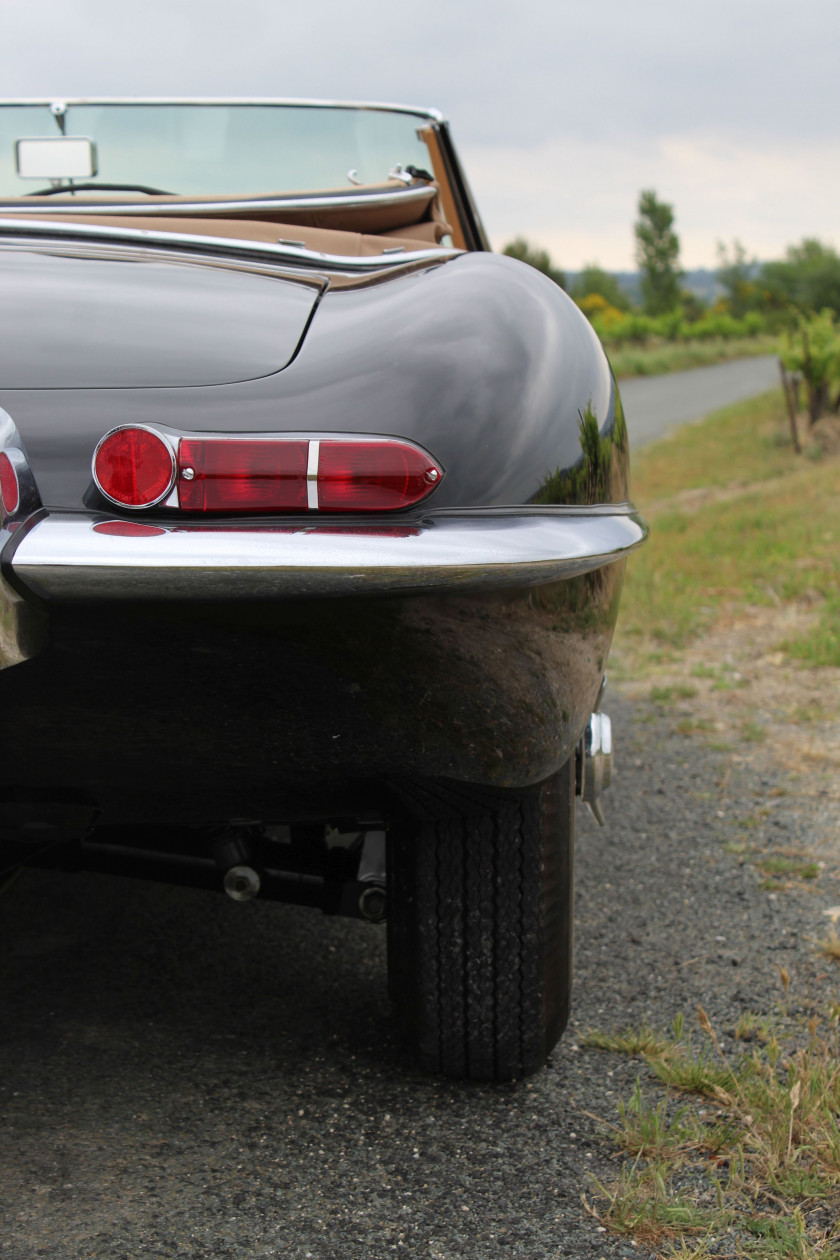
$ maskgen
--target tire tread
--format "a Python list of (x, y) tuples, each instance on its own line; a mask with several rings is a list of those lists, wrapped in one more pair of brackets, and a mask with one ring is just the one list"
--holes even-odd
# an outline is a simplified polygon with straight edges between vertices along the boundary
[(572, 934), (572, 850), (574, 834), (573, 761), (544, 784), (515, 794), (441, 784), (400, 786), (411, 821), (391, 843), (389, 858), (389, 969), (391, 993), (404, 1031), (415, 1046), (422, 1066), (452, 1077), (501, 1081), (519, 1077), (539, 1069), (561, 1033), (568, 1015)]

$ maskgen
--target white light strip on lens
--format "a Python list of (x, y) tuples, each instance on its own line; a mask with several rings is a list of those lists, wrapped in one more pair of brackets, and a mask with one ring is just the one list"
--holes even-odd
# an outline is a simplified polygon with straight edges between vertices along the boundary
[(319, 507), (318, 498), (318, 487), (317, 483), (319, 462), (320, 441), (312, 439), (309, 443), (307, 473), (307, 506), (309, 510), (317, 511)]

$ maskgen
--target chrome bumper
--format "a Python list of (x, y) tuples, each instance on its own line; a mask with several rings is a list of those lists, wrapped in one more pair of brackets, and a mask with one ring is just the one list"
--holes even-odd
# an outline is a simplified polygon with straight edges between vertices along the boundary
[(615, 507), (432, 513), (417, 521), (380, 524), (207, 525), (154, 524), (62, 513), (50, 514), (31, 526), (4, 557), (4, 566), (18, 588), (50, 601), (183, 599), (210, 600), (265, 599), (495, 589), (533, 585), (568, 579), (621, 559), (644, 542), (648, 526), (630, 505)]

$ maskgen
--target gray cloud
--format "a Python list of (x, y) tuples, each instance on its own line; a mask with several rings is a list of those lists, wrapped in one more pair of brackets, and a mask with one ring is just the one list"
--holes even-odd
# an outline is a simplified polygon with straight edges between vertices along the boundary
[(807, 0), (793, 8), (780, 0), (698, 0), (691, 6), (653, 0), (598, 0), (593, 4), (488, 0), (480, 7), (457, 0), (446, 9), (395, 6), (391, 0), (361, 0), (353, 6), (334, 0), (291, 6), (263, 0), (149, 0), (139, 9), (102, 0), (7, 0), (3, 26), (5, 92), (222, 93), (343, 96), (436, 103), (456, 119), (460, 133), (470, 140), (529, 143), (564, 134), (597, 138), (724, 126), (742, 134), (837, 134), (840, 97), (836, 69), (840, 6), (828, 0)]

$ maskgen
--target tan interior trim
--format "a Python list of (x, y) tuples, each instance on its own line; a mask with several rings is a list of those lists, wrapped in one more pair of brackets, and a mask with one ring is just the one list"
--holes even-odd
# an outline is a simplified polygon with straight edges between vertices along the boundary
[(453, 244), (456, 248), (467, 249), (467, 243), (459, 220), (455, 201), (448, 183), (446, 167), (440, 147), (437, 131), (433, 126), (418, 129), (418, 135), (425, 143), (429, 151), (432, 169), (438, 189), (444, 217), (448, 221)]
[[(437, 244), (448, 225), (430, 221), (415, 225), (401, 233), (390, 232), (377, 235), (341, 230), (245, 219), (143, 217), (134, 215), (91, 215), (74, 215), (71, 222), (96, 226), (211, 236), (222, 238), (254, 241), (271, 245), (298, 243), (309, 250), (335, 256), (381, 256), (386, 249), (404, 248), (407, 253)], [(68, 217), (55, 213), (39, 215), (38, 222), (68, 223)], [(8, 214), (2, 217), (25, 223), (29, 216)]]

